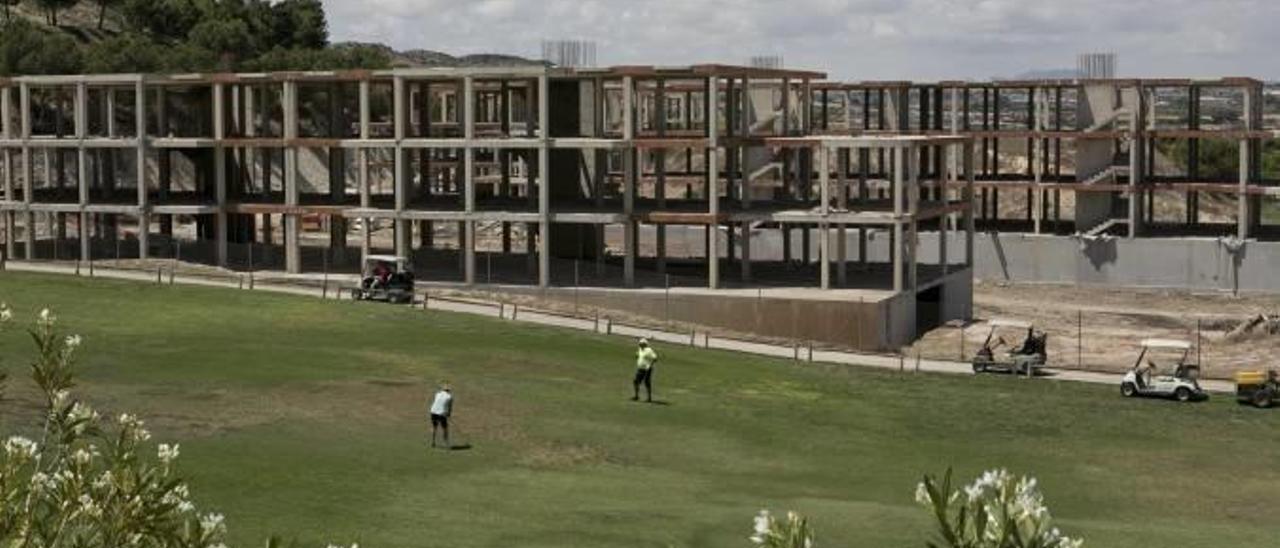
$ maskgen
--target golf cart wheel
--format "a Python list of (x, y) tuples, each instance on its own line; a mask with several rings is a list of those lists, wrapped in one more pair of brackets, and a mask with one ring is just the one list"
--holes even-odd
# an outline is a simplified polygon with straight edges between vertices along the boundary
[(1252, 395), (1251, 404), (1258, 408), (1269, 408), (1273, 403), (1274, 394), (1269, 390), (1258, 390)]
[(1132, 397), (1136, 395), (1137, 391), (1136, 386), (1132, 383), (1122, 383), (1121, 388), (1121, 392), (1123, 396), (1128, 397)]
[(1180, 387), (1175, 390), (1174, 395), (1175, 399), (1180, 402), (1186, 402), (1190, 401), (1192, 395), (1190, 390), (1184, 387)]
[(975, 373), (984, 373), (987, 369), (986, 365), (975, 361), (972, 365), (973, 371)]

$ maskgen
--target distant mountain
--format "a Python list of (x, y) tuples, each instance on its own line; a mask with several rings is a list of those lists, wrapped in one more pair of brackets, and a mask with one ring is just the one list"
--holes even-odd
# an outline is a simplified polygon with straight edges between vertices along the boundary
[(456, 56), (437, 51), (420, 49), (397, 51), (385, 45), (352, 42), (335, 43), (333, 47), (338, 48), (359, 46), (372, 47), (386, 52), (392, 60), (392, 66), (399, 68), (460, 67), (528, 66), (540, 66), (546, 62), (507, 54), (485, 53)]

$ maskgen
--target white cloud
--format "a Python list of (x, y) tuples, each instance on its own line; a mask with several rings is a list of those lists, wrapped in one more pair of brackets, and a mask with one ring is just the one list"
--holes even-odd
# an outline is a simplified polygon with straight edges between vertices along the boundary
[(978, 78), (1030, 70), (1073, 66), (1076, 52), (1118, 51), (1122, 73), (1133, 76), (1159, 75), (1178, 76), (1244, 75), (1280, 78), (1280, 62), (1275, 61), (1280, 38), (1267, 27), (1280, 17), (1280, 2), (1269, 0), (781, 0), (326, 0), (333, 39), (383, 42), (400, 49), (432, 49), (454, 53), (497, 52), (536, 56), (543, 38), (579, 38), (597, 41), (602, 64), (688, 64), (704, 62), (742, 63), (754, 54), (784, 54), (789, 67), (822, 69), (839, 78), (876, 79)]

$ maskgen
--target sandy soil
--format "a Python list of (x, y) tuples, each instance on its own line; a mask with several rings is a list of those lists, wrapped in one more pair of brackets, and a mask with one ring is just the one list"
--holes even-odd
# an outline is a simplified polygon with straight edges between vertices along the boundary
[[(1151, 290), (1111, 289), (1054, 285), (977, 283), (975, 287), (975, 321), (965, 328), (964, 353), (968, 359), (991, 331), (987, 321), (996, 318), (1026, 320), (1048, 333), (1049, 359), (1052, 366), (1118, 371), (1131, 367), (1139, 353), (1138, 341), (1147, 338), (1171, 338), (1196, 342), (1199, 327), (1199, 356), (1206, 377), (1226, 377), (1236, 370), (1280, 366), (1280, 337), (1257, 333), (1238, 338), (1226, 336), (1228, 332), (1250, 318), (1263, 314), (1276, 315), (1280, 310), (1280, 295), (1242, 296)], [(911, 354), (918, 352), (924, 357), (958, 359), (961, 354), (961, 328), (944, 326), (929, 333), (910, 349)], [(1012, 344), (1018, 344), (1026, 333), (1009, 328), (1002, 336)], [(1171, 363), (1176, 355), (1164, 353), (1156, 355), (1156, 363)], [(1192, 349), (1191, 359), (1196, 360), (1197, 351)]]

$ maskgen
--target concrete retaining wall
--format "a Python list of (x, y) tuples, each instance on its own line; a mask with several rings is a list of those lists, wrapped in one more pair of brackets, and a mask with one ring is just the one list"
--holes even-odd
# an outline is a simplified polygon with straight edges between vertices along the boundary
[(669, 298), (660, 290), (632, 290), (597, 288), (582, 288), (576, 291), (570, 288), (553, 288), (541, 291), (535, 288), (504, 287), (503, 291), (531, 295), (564, 303), (577, 302), (580, 306), (616, 310), (657, 320), (665, 319), (782, 340), (796, 340), (871, 351), (888, 349), (905, 337), (914, 337), (914, 299), (901, 298), (896, 300), (871, 302), (801, 299), (751, 296), (739, 293), (673, 291)]
[[(1025, 282), (1045, 282), (1122, 287), (1158, 287), (1197, 290), (1280, 292), (1280, 242), (1247, 242), (1234, 253), (1226, 242), (1210, 238), (1141, 238), (1086, 242), (1070, 237), (1015, 234), (982, 234), (975, 239), (976, 277), (983, 280)], [(937, 234), (922, 235), (922, 243), (927, 239), (936, 241)]]

